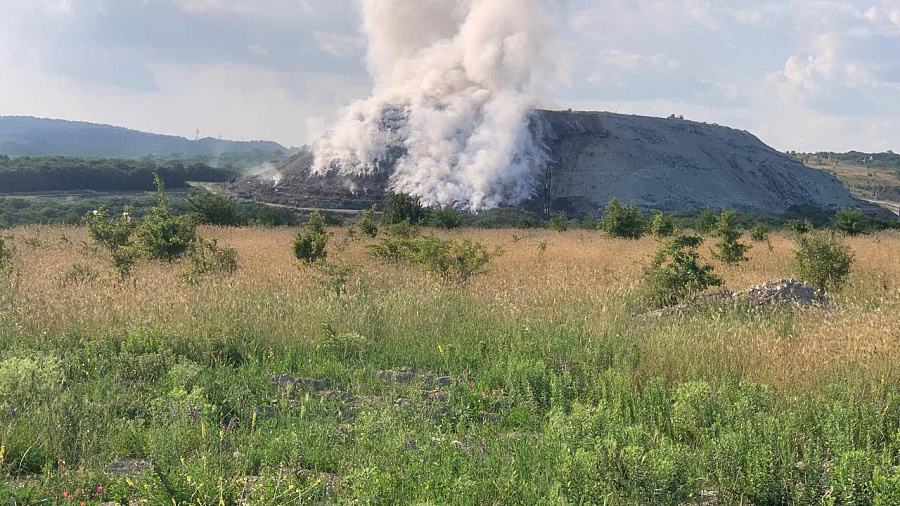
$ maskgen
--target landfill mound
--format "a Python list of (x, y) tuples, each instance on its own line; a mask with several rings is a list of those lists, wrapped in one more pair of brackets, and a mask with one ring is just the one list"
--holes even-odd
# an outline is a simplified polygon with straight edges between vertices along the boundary
[[(832, 174), (812, 169), (766, 145), (750, 133), (717, 125), (672, 118), (666, 119), (599, 112), (539, 111), (531, 113), (530, 129), (539, 145), (545, 147), (549, 161), (535, 168), (537, 182), (532, 198), (518, 207), (532, 211), (565, 211), (577, 215), (592, 214), (614, 198), (648, 209), (671, 211), (726, 208), (749, 212), (781, 213), (792, 207), (805, 205), (825, 209), (862, 205)], [(341, 175), (334, 172), (321, 177), (310, 172), (315, 157), (305, 149), (276, 171), (239, 180), (231, 189), (240, 197), (266, 202), (307, 208), (364, 209), (380, 202), (389, 187), (393, 165), (390, 159), (382, 162), (373, 174), (362, 176)], [(395, 151), (390, 157), (395, 160), (403, 154)]]
[(656, 317), (679, 315), (688, 311), (708, 307), (714, 307), (729, 304), (751, 306), (766, 306), (778, 304), (784, 304), (802, 308), (814, 308), (828, 309), (830, 305), (830, 297), (817, 289), (812, 284), (791, 279), (778, 279), (738, 292), (733, 292), (725, 290), (701, 294), (684, 303), (654, 311), (651, 315)]

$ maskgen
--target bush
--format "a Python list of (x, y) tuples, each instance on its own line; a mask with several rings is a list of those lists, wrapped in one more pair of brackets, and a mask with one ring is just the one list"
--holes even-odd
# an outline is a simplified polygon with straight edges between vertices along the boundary
[(734, 222), (735, 218), (735, 213), (731, 211), (722, 211), (714, 230), (715, 234), (719, 239), (715, 246), (714, 257), (722, 261), (727, 264), (734, 264), (747, 261), (746, 254), (752, 247), (740, 242), (741, 232), (736, 227)]
[(677, 227), (673, 217), (669, 214), (661, 211), (654, 211), (654, 216), (650, 225), (650, 231), (652, 235), (658, 239), (662, 239), (672, 236), (676, 231)]
[(436, 207), (431, 209), (429, 221), (432, 227), (450, 230), (460, 228), (463, 224), (463, 217), (461, 213), (457, 211), (450, 205), (443, 207)]
[(804, 281), (811, 283), (820, 289), (826, 290), (839, 289), (845, 281), (854, 260), (853, 253), (845, 246), (838, 241), (833, 232), (822, 232), (817, 234), (796, 237), (798, 248), (794, 254), (792, 265), (795, 276)]
[(550, 221), (548, 225), (551, 229), (561, 233), (568, 231), (568, 216), (565, 211), (561, 211), (553, 217)]
[(870, 228), (869, 220), (859, 208), (845, 208), (838, 211), (832, 219), (832, 228), (837, 231), (852, 236), (864, 234), (868, 232)]
[(154, 197), (156, 204), (143, 219), (136, 229), (136, 246), (143, 255), (150, 259), (171, 262), (185, 253), (196, 238), (196, 227), (187, 216), (174, 216), (162, 180), (157, 176), (155, 180), (157, 188)]
[(714, 267), (701, 262), (697, 249), (702, 243), (702, 237), (694, 235), (679, 235), (672, 239), (656, 253), (650, 268), (645, 274), (646, 288), (646, 298), (652, 307), (663, 307), (675, 304), (689, 296), (703, 291), (712, 286), (720, 286), (724, 283), (722, 279), (713, 273)]
[(708, 207), (696, 218), (694, 227), (697, 232), (704, 235), (711, 233), (715, 228), (718, 218), (717, 213)]
[(188, 198), (190, 209), (189, 213), (196, 223), (223, 226), (234, 226), (239, 224), (238, 210), (237, 201), (232, 198), (219, 195), (212, 193), (200, 193)]
[(32, 399), (48, 398), (56, 396), (63, 386), (64, 374), (62, 366), (59, 360), (49, 355), (36, 352), (27, 356), (21, 357), (11, 357), (0, 362), (0, 398), (16, 403), (22, 403)]
[(325, 259), (327, 255), (326, 247), (329, 239), (329, 235), (325, 228), (325, 221), (322, 215), (317, 211), (309, 214), (309, 218), (304, 230), (299, 233), (294, 240), (293, 249), (296, 258), (307, 263), (311, 263)]
[(373, 204), (371, 209), (364, 210), (361, 214), (361, 218), (358, 224), (359, 230), (364, 235), (371, 238), (375, 238), (378, 233), (378, 227), (374, 219), (376, 208)]
[(751, 240), (755, 242), (764, 242), (768, 241), (772, 229), (770, 225), (760, 222), (756, 222), (750, 230), (749, 233)]
[(461, 242), (440, 239), (433, 236), (422, 237), (398, 237), (383, 239), (381, 244), (371, 246), (370, 251), (375, 257), (394, 261), (404, 260), (418, 266), (426, 272), (438, 275), (445, 282), (465, 283), (473, 276), (484, 271), (485, 266), (495, 257), (502, 253), (498, 250), (490, 253), (484, 244), (466, 240)]
[(795, 235), (800, 235), (807, 234), (813, 231), (815, 227), (812, 222), (808, 218), (803, 220), (791, 220), (786, 223), (786, 227)]
[(109, 216), (109, 211), (105, 208), (93, 211), (84, 216), (84, 221), (88, 229), (89, 236), (96, 242), (111, 252), (121, 247), (127, 246), (131, 244), (131, 237), (135, 229), (135, 225), (131, 217), (129, 207), (122, 214), (122, 215), (114, 219)]
[(391, 225), (407, 221), (412, 225), (419, 225), (424, 223), (427, 217), (427, 211), (421, 203), (420, 198), (410, 195), (402, 193), (389, 193), (385, 200), (384, 211), (381, 221), (385, 224)]
[(226, 247), (219, 247), (216, 239), (210, 242), (198, 237), (191, 245), (188, 251), (189, 266), (183, 275), (186, 281), (193, 284), (198, 283), (206, 274), (223, 274), (230, 275), (238, 270), (238, 259), (237, 252), (234, 248)]
[(644, 215), (636, 206), (633, 202), (626, 207), (616, 199), (612, 199), (602, 212), (601, 227), (609, 237), (635, 239), (641, 238), (644, 234), (647, 228), (647, 221)]

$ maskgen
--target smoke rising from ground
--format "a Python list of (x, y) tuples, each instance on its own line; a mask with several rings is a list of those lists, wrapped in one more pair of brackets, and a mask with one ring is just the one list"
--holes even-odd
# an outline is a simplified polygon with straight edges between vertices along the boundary
[(474, 211), (521, 203), (533, 194), (536, 170), (546, 155), (535, 145), (528, 127), (528, 113), (536, 106), (540, 90), (553, 73), (550, 30), (541, 0), (361, 0), (365, 34), (369, 42), (369, 65), (376, 82), (373, 96), (346, 107), (336, 127), (315, 145), (315, 171), (322, 174), (335, 169), (346, 174), (367, 174), (395, 164), (390, 186), (393, 190), (417, 195), (428, 205), (450, 205)]

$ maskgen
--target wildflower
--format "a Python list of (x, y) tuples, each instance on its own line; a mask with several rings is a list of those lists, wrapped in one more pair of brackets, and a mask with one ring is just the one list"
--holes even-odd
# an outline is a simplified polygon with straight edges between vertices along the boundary
[(100, 494), (102, 494), (104, 491), (105, 490), (103, 486), (98, 486), (97, 488), (97, 492)]
[[(257, 421), (257, 413), (255, 410), (252, 415), (251, 425), (251, 429), (255, 429)], [(2, 458), (0, 458), (0, 461), (2, 461)]]
[(201, 437), (202, 439), (206, 439), (207, 432), (207, 428), (205, 423), (201, 424)]
[(96, 209), (92, 211), (92, 215), (95, 216), (99, 216), (99, 210), (96, 210)]
[(5, 445), (1, 445), (3, 446), (0, 446), (0, 463), (2, 463), (5, 459), (6, 453), (6, 449)]
[(475, 387), (476, 386), (476, 382), (474, 381), (470, 381), (470, 385), (471, 387)]
[(58, 469), (63, 470), (65, 469), (66, 465), (65, 466), (65, 461), (61, 460), (59, 460), (58, 463)]
[(441, 355), (444, 355), (444, 350), (442, 346), (440, 345), (438, 345), (438, 348)]

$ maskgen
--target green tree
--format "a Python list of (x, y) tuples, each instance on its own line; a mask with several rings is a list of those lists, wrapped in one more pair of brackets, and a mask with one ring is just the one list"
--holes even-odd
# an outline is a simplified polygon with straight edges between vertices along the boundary
[(800, 235), (807, 234), (813, 231), (815, 227), (811, 221), (808, 218), (803, 220), (791, 220), (787, 222), (786, 226), (792, 233), (796, 235)]
[(859, 208), (845, 208), (838, 211), (832, 219), (832, 229), (850, 236), (855, 236), (867, 233), (869, 229), (869, 220)]
[(358, 226), (361, 233), (367, 237), (374, 238), (378, 235), (378, 227), (374, 218), (376, 210), (376, 206), (373, 205), (370, 209), (362, 211), (360, 220)]
[(768, 241), (770, 234), (772, 230), (771, 226), (765, 223), (760, 222), (756, 222), (750, 230), (749, 232), (751, 240), (755, 242), (764, 242)]
[(232, 198), (212, 193), (204, 192), (188, 198), (190, 209), (189, 213), (194, 218), (197, 223), (222, 226), (234, 226), (239, 224), (237, 201)]
[(661, 239), (672, 236), (677, 230), (677, 226), (673, 218), (670, 214), (659, 211), (654, 211), (654, 216), (650, 225), (650, 231), (652, 235), (658, 239)]
[(568, 214), (564, 211), (559, 211), (556, 215), (552, 217), (548, 225), (551, 229), (561, 233), (568, 231)]
[(601, 220), (601, 228), (608, 236), (618, 238), (638, 239), (642, 237), (646, 231), (647, 227), (647, 220), (643, 213), (639, 210), (633, 202), (626, 206), (620, 203), (619, 200), (614, 198), (609, 203), (603, 210)]
[(157, 190), (153, 194), (156, 204), (143, 219), (136, 229), (136, 245), (139, 251), (146, 257), (153, 260), (162, 260), (170, 262), (183, 255), (188, 249), (196, 237), (196, 227), (188, 216), (175, 216), (172, 211), (169, 199), (162, 180), (156, 175), (155, 180)]
[(434, 227), (448, 230), (460, 228), (463, 224), (463, 218), (462, 214), (449, 205), (442, 207), (438, 206), (430, 209), (429, 215), (430, 213), (429, 223)]
[(696, 217), (694, 229), (699, 233), (705, 235), (714, 231), (718, 218), (716, 212), (709, 207), (708, 207)]
[(385, 224), (392, 225), (408, 220), (410, 224), (415, 226), (423, 224), (427, 217), (427, 210), (421, 203), (420, 198), (404, 193), (389, 193), (385, 200), (384, 210), (381, 221)]
[(327, 255), (326, 247), (329, 240), (329, 235), (325, 228), (325, 219), (317, 210), (309, 215), (309, 219), (304, 229), (296, 237), (293, 244), (293, 249), (295, 257), (300, 260), (307, 263), (312, 263), (326, 259)]
[(110, 212), (104, 207), (99, 208), (101, 209), (90, 212), (84, 217), (84, 221), (88, 229), (88, 233), (91, 238), (106, 249), (111, 252), (121, 247), (129, 246), (131, 243), (131, 238), (136, 226), (131, 216), (131, 212), (130, 208), (126, 208), (122, 215), (114, 219), (110, 217)]
[(797, 236), (797, 250), (795, 250), (792, 265), (795, 276), (804, 281), (810, 282), (818, 288), (825, 290), (839, 289), (844, 283), (849, 273), (854, 260), (853, 252), (840, 242), (833, 232), (821, 232), (816, 234)]
[(736, 214), (732, 211), (723, 210), (717, 221), (714, 231), (715, 235), (719, 240), (715, 245), (714, 257), (728, 264), (734, 264), (747, 261), (746, 253), (751, 249), (751, 246), (740, 242), (741, 232), (735, 225), (735, 220)]
[(650, 268), (645, 274), (646, 296), (649, 304), (654, 307), (663, 307), (675, 304), (689, 296), (703, 291), (712, 286), (720, 286), (724, 284), (723, 280), (713, 272), (714, 266), (702, 262), (697, 250), (704, 240), (699, 235), (677, 235), (657, 251)]

